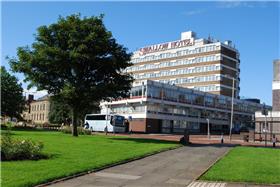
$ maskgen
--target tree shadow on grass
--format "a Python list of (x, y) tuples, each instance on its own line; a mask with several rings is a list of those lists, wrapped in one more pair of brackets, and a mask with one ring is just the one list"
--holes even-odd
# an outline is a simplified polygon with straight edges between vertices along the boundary
[(5, 130), (1, 130), (1, 136), (10, 135), (14, 135), (12, 136), (16, 135), (16, 134), (10, 131), (11, 132), (9, 132)]
[(118, 138), (108, 138), (110, 139), (116, 141), (114, 140), (119, 141), (132, 141), (138, 143), (147, 143), (162, 144), (178, 144), (180, 143), (175, 141), (159, 140), (153, 139), (137, 138), (122, 138), (116, 137)]
[(1, 162), (7, 162), (22, 161), (34, 161), (49, 160), (55, 159), (59, 157), (60, 157), (61, 154), (55, 153), (42, 153), (36, 157), (32, 158), (33, 159), (21, 158), (10, 160), (1, 160)]

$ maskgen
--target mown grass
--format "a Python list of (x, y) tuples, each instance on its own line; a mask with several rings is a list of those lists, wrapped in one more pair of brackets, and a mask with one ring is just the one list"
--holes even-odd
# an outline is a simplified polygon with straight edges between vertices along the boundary
[(227, 155), (210, 168), (210, 170), (203, 175), (200, 179), (205, 180), (217, 181), (240, 182), (244, 182), (266, 184), (280, 184), (280, 149), (265, 148), (247, 147), (236, 147), (230, 151)]
[(142, 139), (135, 139), (117, 136), (87, 135), (76, 137), (58, 132), (12, 131), (13, 137), (19, 139), (28, 138), (37, 141), (42, 141), (44, 144), (43, 152), (49, 155), (49, 159), (44, 159), (36, 161), (6, 161), (1, 163), (1, 176), (2, 186), (32, 186), (59, 178), (90, 170), (96, 169), (121, 161), (143, 156), (154, 152), (158, 152), (162, 150), (180, 146), (179, 144), (172, 142)]

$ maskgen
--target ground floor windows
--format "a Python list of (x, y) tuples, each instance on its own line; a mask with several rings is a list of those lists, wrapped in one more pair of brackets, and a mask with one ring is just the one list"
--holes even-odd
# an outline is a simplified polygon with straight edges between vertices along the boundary
[(184, 133), (184, 132), (186, 129), (191, 132), (199, 132), (200, 128), (200, 124), (196, 122), (190, 122), (183, 120), (161, 120), (161, 132), (164, 133)]

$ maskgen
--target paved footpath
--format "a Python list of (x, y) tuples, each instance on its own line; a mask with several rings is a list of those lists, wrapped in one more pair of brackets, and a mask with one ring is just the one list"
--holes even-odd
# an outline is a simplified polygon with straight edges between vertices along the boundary
[(156, 187), (166, 187), (168, 186), (173, 187), (177, 186), (179, 187), (183, 186), (194, 185), (193, 181), (213, 163), (221, 156), (229, 150), (232, 146), (206, 145), (193, 145), (182, 147), (177, 149), (164, 152), (138, 160), (110, 168), (94, 173), (89, 174), (72, 179), (53, 184), (52, 187), (76, 187), (80, 186), (89, 187), (99, 187), (103, 186), (110, 187), (114, 186), (147, 187), (151, 186)]
[(258, 185), (250, 184), (242, 183), (244, 184), (238, 183), (233, 183), (217, 182), (211, 182), (199, 181), (195, 181), (191, 183), (186, 187), (280, 187), (277, 185)]

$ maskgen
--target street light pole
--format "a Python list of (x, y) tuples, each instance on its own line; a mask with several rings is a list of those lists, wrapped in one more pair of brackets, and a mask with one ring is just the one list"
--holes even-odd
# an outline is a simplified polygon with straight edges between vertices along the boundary
[(232, 78), (233, 79), (232, 88), (232, 96), (231, 111), (231, 115), (230, 130), (230, 142), (232, 137), (232, 132), (233, 118), (233, 108), (234, 104), (233, 106), (234, 96), (234, 80), (236, 79)]
[(267, 130), (268, 132), (267, 125), (267, 116), (268, 112), (266, 108), (265, 103), (263, 103), (263, 108), (262, 113), (265, 117), (265, 126), (263, 130), (265, 134), (265, 148), (267, 145)]
[(268, 132), (267, 125), (267, 116), (265, 112), (265, 147), (267, 147), (267, 130)]
[(207, 119), (207, 131), (208, 139), (210, 139), (210, 128), (209, 119), (207, 117), (206, 121)]

